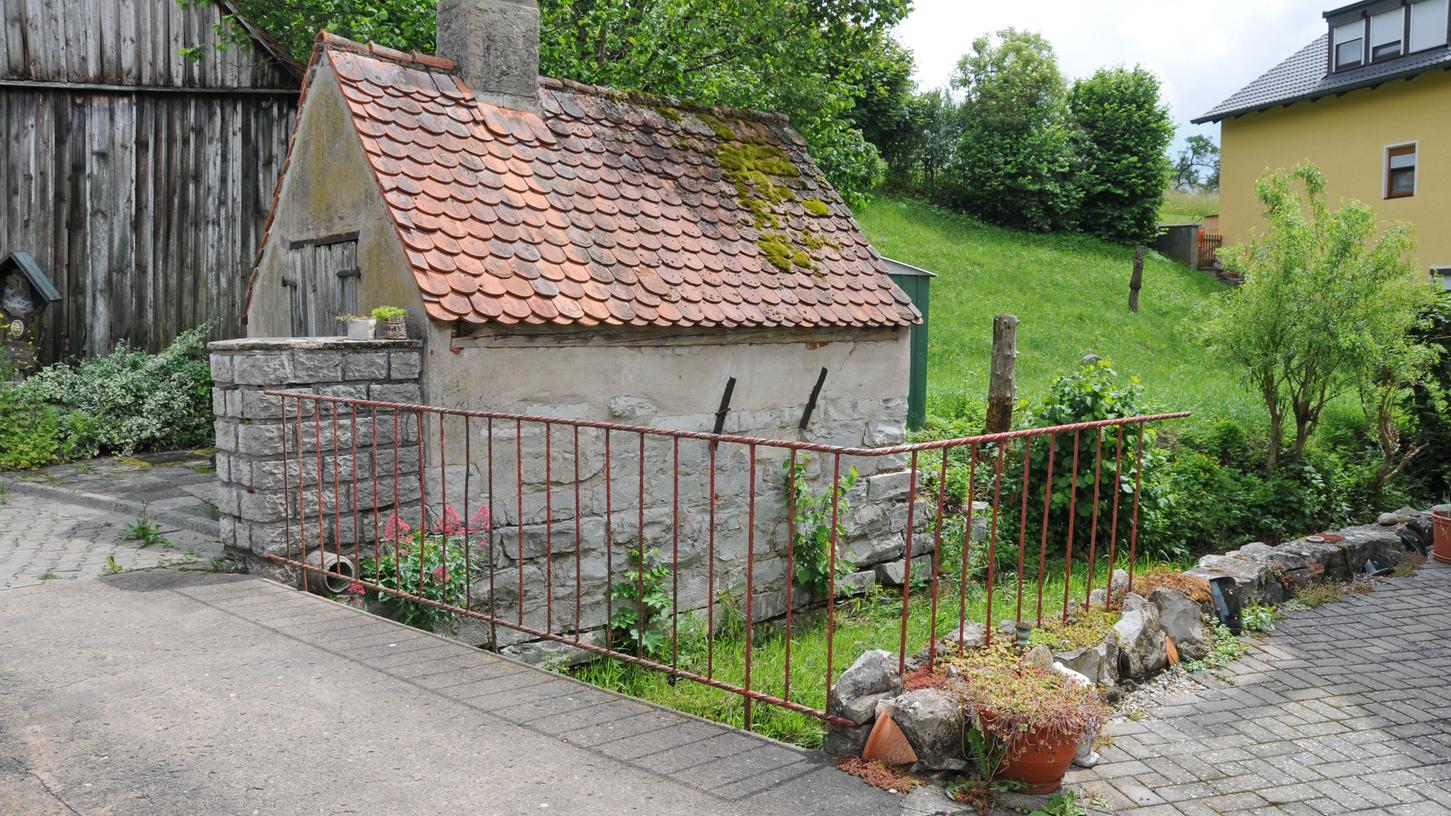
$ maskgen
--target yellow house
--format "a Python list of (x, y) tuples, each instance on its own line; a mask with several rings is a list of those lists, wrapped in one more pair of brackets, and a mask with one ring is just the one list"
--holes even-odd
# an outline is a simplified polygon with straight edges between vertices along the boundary
[(1326, 12), (1327, 33), (1273, 68), (1195, 121), (1221, 123), (1221, 227), (1226, 245), (1244, 240), (1264, 221), (1254, 193), (1255, 180), (1267, 169), (1288, 168), (1306, 159), (1316, 163), (1326, 175), (1328, 199), (1354, 198), (1373, 205), (1382, 221), (1407, 220), (1416, 226), (1418, 265), (1451, 282), (1451, 72), (1451, 24), (1447, 0), (1367, 0)]

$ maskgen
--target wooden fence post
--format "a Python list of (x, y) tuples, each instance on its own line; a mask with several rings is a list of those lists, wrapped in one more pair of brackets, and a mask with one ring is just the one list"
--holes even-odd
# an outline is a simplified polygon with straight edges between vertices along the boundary
[(992, 352), (986, 426), (986, 433), (996, 433), (1008, 431), (1011, 426), (1015, 395), (1016, 330), (1019, 319), (1014, 315), (997, 315), (994, 320)]
[(1133, 264), (1133, 268), (1129, 288), (1129, 311), (1137, 313), (1139, 304), (1139, 295), (1142, 283), (1145, 247), (1140, 243), (1136, 248)]

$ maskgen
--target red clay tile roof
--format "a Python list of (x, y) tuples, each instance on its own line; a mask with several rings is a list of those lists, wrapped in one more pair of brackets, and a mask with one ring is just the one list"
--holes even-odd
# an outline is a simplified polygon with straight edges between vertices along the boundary
[(320, 43), (340, 82), (356, 130), (395, 224), (428, 314), (441, 322), (666, 326), (902, 326), (920, 320), (906, 295), (892, 282), (852, 216), (809, 157), (804, 143), (779, 116), (671, 107), (608, 90), (543, 78), (540, 91), (543, 116), (478, 103), (445, 61), (327, 37)]

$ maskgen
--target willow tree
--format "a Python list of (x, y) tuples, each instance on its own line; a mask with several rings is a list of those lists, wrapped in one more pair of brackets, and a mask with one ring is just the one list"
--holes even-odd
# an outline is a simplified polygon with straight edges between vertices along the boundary
[(1219, 256), (1228, 268), (1243, 275), (1244, 284), (1209, 301), (1200, 316), (1199, 329), (1210, 348), (1238, 365), (1247, 383), (1260, 394), (1270, 417), (1268, 467), (1273, 472), (1283, 460), (1300, 458), (1327, 404), (1342, 395), (1402, 381), (1404, 376), (1388, 376), (1386, 369), (1416, 364), (1422, 353), (1407, 339), (1420, 307), (1431, 295), (1429, 286), (1414, 275), (1408, 253), (1413, 243), (1409, 224), (1397, 223), (1381, 229), (1370, 206), (1350, 199), (1334, 210), (1326, 201), (1324, 175), (1308, 162), (1288, 171), (1269, 172), (1258, 179), (1254, 192), (1264, 208), (1265, 227), (1245, 243), (1222, 250)]

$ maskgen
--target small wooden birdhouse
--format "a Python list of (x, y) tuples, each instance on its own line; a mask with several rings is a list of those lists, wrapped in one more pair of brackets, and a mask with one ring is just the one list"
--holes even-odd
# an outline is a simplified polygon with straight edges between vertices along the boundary
[(50, 304), (60, 300), (61, 296), (51, 280), (40, 268), (32, 256), (25, 251), (15, 250), (0, 258), (0, 374), (6, 369), (25, 369), (34, 364), (33, 339), (37, 320)]

